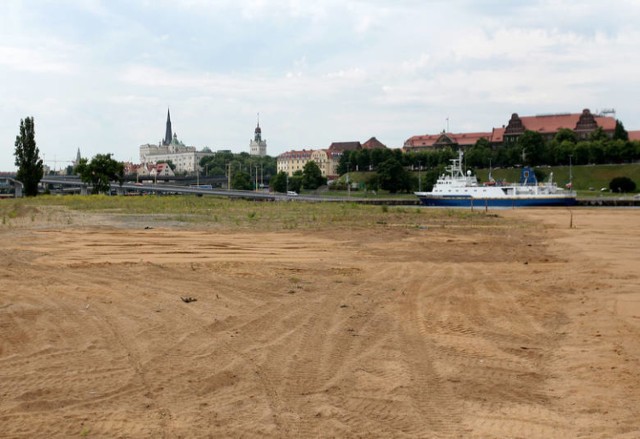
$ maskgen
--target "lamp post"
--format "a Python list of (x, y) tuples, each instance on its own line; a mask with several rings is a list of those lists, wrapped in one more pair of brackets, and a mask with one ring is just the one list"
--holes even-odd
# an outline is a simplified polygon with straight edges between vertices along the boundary
[(420, 161), (418, 162), (419, 166), (419, 170), (418, 174), (419, 180), (419, 192), (421, 192), (421, 163)]
[(569, 158), (569, 182), (571, 189), (573, 189), (572, 184), (572, 156), (570, 153)]
[(348, 197), (350, 197), (350, 189), (351, 187), (349, 178), (350, 166), (350, 162), (347, 162), (347, 172), (346, 179), (347, 187)]

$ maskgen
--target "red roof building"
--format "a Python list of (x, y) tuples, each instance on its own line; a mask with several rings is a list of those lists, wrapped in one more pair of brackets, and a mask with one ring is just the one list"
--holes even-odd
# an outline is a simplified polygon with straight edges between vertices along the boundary
[(612, 137), (615, 130), (616, 122), (615, 118), (607, 116), (601, 116), (593, 115), (589, 109), (584, 109), (582, 113), (543, 115), (519, 117), (517, 113), (512, 114), (511, 118), (504, 132), (504, 139), (507, 144), (515, 141), (526, 130), (537, 132), (547, 139), (553, 138), (558, 131), (563, 128), (573, 130), (577, 135), (578, 139), (587, 139), (589, 135), (599, 127), (608, 135)]
[(372, 149), (387, 148), (386, 146), (376, 139), (376, 137), (373, 137), (368, 140), (362, 144), (362, 149)]
[(333, 152), (337, 152), (341, 153), (348, 150), (357, 150), (362, 148), (361, 142), (356, 141), (349, 142), (334, 142), (328, 147), (329, 151)]
[(640, 141), (640, 131), (628, 131), (629, 140), (632, 141)]
[[(468, 148), (474, 145), (479, 139), (484, 138), (488, 140), (491, 144), (502, 142), (502, 134), (503, 130), (499, 130), (497, 133), (495, 129), (491, 132), (461, 133), (447, 133), (443, 132), (436, 135), (432, 135), (414, 136), (405, 141), (403, 149), (405, 152), (412, 151), (433, 150), (448, 147), (454, 147)], [(494, 138), (495, 133), (499, 135)]]
[(443, 133), (432, 135), (422, 135), (414, 136), (405, 141), (403, 151), (411, 151), (432, 150), (447, 147), (455, 147), (468, 148), (472, 146), (481, 138), (485, 138), (493, 147), (508, 143), (515, 142), (519, 136), (528, 130), (540, 133), (546, 139), (551, 140), (559, 130), (563, 128), (573, 130), (579, 139), (586, 139), (596, 129), (601, 128), (609, 137), (613, 137), (617, 120), (612, 117), (595, 115), (591, 113), (589, 109), (585, 109), (580, 113), (571, 113), (520, 117), (517, 113), (513, 113), (507, 125), (500, 128), (493, 128), (491, 132), (459, 133)]

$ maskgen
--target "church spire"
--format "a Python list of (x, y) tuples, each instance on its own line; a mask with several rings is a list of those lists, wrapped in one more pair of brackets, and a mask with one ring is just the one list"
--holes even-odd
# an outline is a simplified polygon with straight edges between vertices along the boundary
[(255, 134), (254, 138), (255, 142), (261, 142), (261, 129), (259, 123), (259, 113), (257, 113), (257, 126), (256, 126), (254, 134)]
[(172, 131), (172, 127), (170, 117), (170, 112), (168, 107), (167, 116), (166, 128), (165, 137), (163, 143), (164, 145), (168, 145), (171, 143), (173, 136)]

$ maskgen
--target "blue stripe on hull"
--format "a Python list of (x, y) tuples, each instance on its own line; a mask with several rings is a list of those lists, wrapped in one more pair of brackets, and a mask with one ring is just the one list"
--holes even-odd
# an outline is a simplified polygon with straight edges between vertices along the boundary
[(478, 199), (462, 198), (458, 197), (444, 198), (433, 198), (419, 197), (422, 204), (427, 206), (450, 207), (492, 207), (516, 207), (571, 206), (576, 204), (576, 198), (526, 198), (514, 199), (510, 198)]

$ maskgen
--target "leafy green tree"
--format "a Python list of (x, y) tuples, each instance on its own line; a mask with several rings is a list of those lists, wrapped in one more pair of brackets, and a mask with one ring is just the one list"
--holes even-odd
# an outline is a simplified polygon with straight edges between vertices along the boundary
[(614, 141), (615, 140), (619, 140), (628, 141), (629, 139), (628, 133), (625, 129), (623, 124), (620, 120), (616, 120), (616, 124), (613, 136)]
[(282, 193), (286, 192), (287, 188), (287, 182), (288, 178), (286, 173), (283, 171), (281, 171), (271, 178), (270, 183), (270, 187), (272, 191)]
[(589, 142), (585, 141), (579, 141), (575, 146), (573, 150), (573, 158), (572, 163), (575, 165), (584, 165), (588, 164), (589, 152)]
[(431, 169), (426, 172), (424, 177), (422, 181), (423, 186), (423, 190), (428, 191), (432, 191), (434, 185), (436, 184), (437, 180), (444, 171), (443, 166)]
[(392, 154), (391, 150), (386, 148), (376, 148), (371, 151), (370, 158), (373, 169), (376, 169), (379, 165), (381, 163), (387, 160), (387, 159), (391, 158)]
[(356, 170), (361, 171), (368, 171), (371, 166), (371, 150), (366, 149), (356, 150)]
[(576, 148), (576, 144), (569, 140), (565, 140), (555, 149), (553, 157), (554, 161), (553, 165), (554, 164), (561, 165), (569, 165), (570, 157), (574, 152)]
[(629, 147), (631, 154), (632, 160), (639, 160), (640, 158), (640, 141), (631, 141)]
[(605, 147), (603, 141), (593, 141), (589, 143), (589, 163), (596, 164), (600, 164), (604, 162), (605, 154)]
[(396, 193), (399, 191), (410, 191), (411, 187), (411, 179), (409, 173), (407, 172), (399, 161), (392, 157), (379, 165), (378, 170), (378, 175), (379, 183), (381, 188), (387, 190), (391, 193)]
[(284, 193), (288, 191), (294, 191), (299, 193), (302, 185), (302, 181), (303, 177), (302, 171), (296, 171), (292, 176), (288, 176), (283, 170), (270, 179), (270, 187), (274, 192)]
[[(635, 155), (636, 149), (632, 141), (624, 141), (624, 143), (622, 147), (621, 148), (621, 159), (626, 162), (631, 162), (638, 157)], [(614, 142), (621, 142), (621, 140), (614, 140)]]
[(522, 150), (515, 144), (511, 145), (502, 147), (497, 150), (495, 156), (495, 166), (512, 166), (518, 163), (522, 163)]
[(350, 171), (353, 167), (352, 163), (355, 161), (351, 159), (352, 151), (344, 151), (341, 155), (338, 164), (336, 171), (337, 171), (338, 175), (343, 175)]
[(606, 148), (605, 152), (607, 161), (610, 162), (618, 163), (622, 162), (623, 149), (625, 144), (625, 142), (621, 140), (613, 140), (605, 142)]
[(312, 160), (304, 164), (303, 170), (302, 187), (306, 189), (314, 190), (323, 185), (326, 184), (326, 178), (322, 174), (322, 172), (318, 165)]
[(468, 166), (477, 167), (488, 167), (490, 159), (492, 159), (492, 151), (488, 140), (484, 138), (480, 138), (465, 154), (465, 161)]
[(556, 142), (561, 143), (568, 140), (569, 141), (575, 144), (577, 142), (577, 138), (576, 133), (572, 130), (568, 128), (560, 128), (556, 134), (555, 135), (553, 140), (558, 141)]
[(293, 173), (293, 174), (288, 180), (288, 184), (287, 191), (293, 191), (299, 193), (302, 187), (303, 174), (302, 171), (298, 170)]
[(596, 140), (608, 140), (608, 136), (607, 135), (602, 128), (603, 127), (598, 127), (592, 132), (591, 132), (589, 136), (589, 140), (593, 141)]
[(92, 185), (92, 194), (104, 193), (108, 193), (110, 189), (110, 182), (117, 182), (122, 185), (124, 178), (124, 164), (113, 159), (111, 154), (97, 154), (89, 163), (86, 158), (82, 158), (76, 166), (75, 172), (79, 175), (81, 180), (86, 183)]
[(202, 158), (199, 163), (200, 167), (206, 175), (213, 176), (222, 176), (226, 175), (229, 164), (232, 169), (251, 169), (251, 173), (255, 173), (257, 166), (260, 182), (263, 177), (267, 180), (276, 174), (277, 163), (276, 158), (268, 156), (260, 157), (251, 156), (247, 153), (234, 154), (229, 151), (220, 151), (211, 156), (207, 156)]
[(609, 184), (609, 188), (614, 192), (625, 193), (630, 192), (634, 192), (636, 189), (636, 183), (628, 177), (625, 176), (621, 177), (616, 177), (611, 180)]
[(250, 176), (247, 172), (243, 171), (238, 171), (233, 174), (231, 182), (232, 188), (238, 190), (251, 190), (253, 187)]
[(522, 153), (524, 158), (524, 163), (533, 166), (542, 164), (546, 152), (545, 149), (545, 143), (544, 139), (540, 133), (530, 130), (526, 130), (522, 135), (518, 137), (516, 144)]
[(15, 143), (15, 164), (18, 168), (16, 179), (24, 184), (24, 194), (27, 196), (36, 196), (38, 192), (38, 185), (43, 176), (43, 161), (39, 156), (39, 150), (36, 145), (35, 136), (35, 129), (33, 117), (28, 117), (20, 122), (19, 134), (16, 138)]
[(374, 191), (378, 191), (380, 188), (380, 182), (379, 177), (377, 173), (371, 173), (367, 179), (366, 180), (366, 185), (368, 189)]

